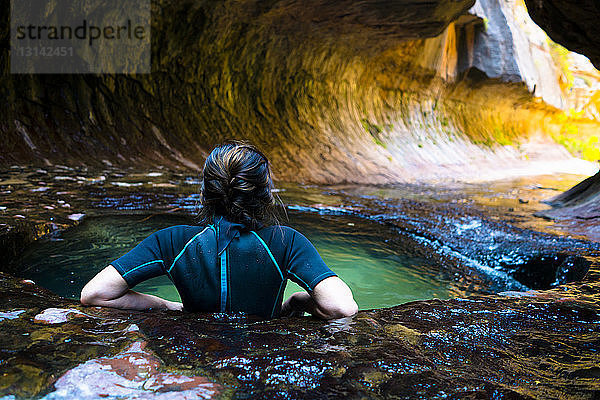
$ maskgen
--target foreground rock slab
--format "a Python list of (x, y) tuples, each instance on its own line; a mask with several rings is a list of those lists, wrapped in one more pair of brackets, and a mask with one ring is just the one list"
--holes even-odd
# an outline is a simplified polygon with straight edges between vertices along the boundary
[[(133, 312), (81, 306), (72, 301), (62, 299), (30, 283), (24, 283), (6, 274), (0, 274), (0, 315), (10, 316), (0, 321), (0, 398), (44, 396), (48, 399), (86, 398), (217, 398), (221, 397), (264, 398), (445, 398), (572, 398), (593, 399), (600, 395), (600, 378), (597, 373), (600, 357), (597, 351), (600, 341), (600, 307), (592, 294), (595, 289), (588, 283), (581, 283), (576, 292), (557, 289), (543, 292), (509, 293), (504, 296), (485, 296), (445, 301), (435, 300), (411, 303), (387, 309), (361, 312), (353, 318), (325, 322), (307, 318), (291, 318), (266, 321), (243, 315), (209, 315), (174, 312)], [(57, 314), (56, 308), (71, 317), (54, 324), (37, 323), (40, 315)]]

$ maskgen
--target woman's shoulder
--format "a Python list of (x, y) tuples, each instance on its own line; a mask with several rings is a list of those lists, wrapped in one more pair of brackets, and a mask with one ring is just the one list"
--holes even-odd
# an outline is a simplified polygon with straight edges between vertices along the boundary
[(209, 230), (209, 226), (195, 225), (176, 225), (167, 227), (157, 231), (153, 234), (160, 239), (166, 239), (170, 240), (174, 242), (182, 241), (186, 241), (199, 234)]
[(275, 243), (282, 243), (285, 245), (294, 245), (297, 241), (303, 242), (308, 240), (301, 232), (292, 227), (284, 225), (272, 225), (261, 229), (256, 233), (259, 233), (261, 237), (267, 238), (270, 242)]
[(292, 227), (286, 225), (282, 225), (276, 224), (278, 225), (271, 225), (264, 227), (257, 231), (257, 232), (262, 233), (267, 233), (292, 234), (296, 234), (301, 233)]

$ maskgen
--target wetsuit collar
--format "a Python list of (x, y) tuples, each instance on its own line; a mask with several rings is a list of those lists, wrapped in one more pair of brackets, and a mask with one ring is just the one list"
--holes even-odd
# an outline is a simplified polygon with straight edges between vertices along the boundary
[(219, 256), (229, 244), (233, 238), (240, 235), (240, 230), (244, 229), (244, 225), (228, 221), (225, 217), (216, 215), (214, 218), (214, 225), (217, 237), (217, 251)]

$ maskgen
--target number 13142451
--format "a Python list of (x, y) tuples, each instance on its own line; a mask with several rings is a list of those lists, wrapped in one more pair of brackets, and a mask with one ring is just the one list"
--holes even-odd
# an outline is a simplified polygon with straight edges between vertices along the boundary
[(73, 48), (66, 46), (55, 47), (51, 46), (34, 46), (30, 47), (28, 46), (22, 47), (20, 46), (12, 49), (16, 51), (16, 55), (22, 57), (73, 57)]

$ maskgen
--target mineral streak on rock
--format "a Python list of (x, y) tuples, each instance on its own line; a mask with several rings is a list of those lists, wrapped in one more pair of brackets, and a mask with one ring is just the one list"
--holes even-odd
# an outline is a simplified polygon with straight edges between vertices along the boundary
[(4, 320), (11, 319), (15, 319), (20, 317), (18, 316), (26, 311), (24, 310), (11, 310), (13, 311), (0, 312), (0, 322)]
[(35, 316), (33, 320), (35, 323), (50, 324), (58, 324), (66, 322), (70, 319), (78, 317), (85, 316), (85, 314), (78, 310), (74, 309), (69, 309), (49, 308), (44, 310), (40, 313)]

